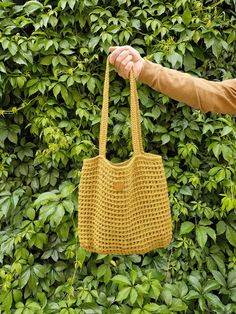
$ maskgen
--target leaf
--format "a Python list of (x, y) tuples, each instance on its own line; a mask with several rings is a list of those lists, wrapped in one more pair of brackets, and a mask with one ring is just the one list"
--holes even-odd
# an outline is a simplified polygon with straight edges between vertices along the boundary
[(220, 55), (222, 50), (222, 43), (219, 41), (215, 40), (212, 46), (212, 51), (213, 53), (216, 57), (217, 59)]
[(200, 283), (199, 281), (195, 276), (191, 275), (188, 277), (188, 280), (194, 289), (198, 291), (197, 292), (201, 293), (202, 288)]
[(35, 216), (35, 210), (31, 207), (30, 207), (26, 210), (26, 214), (27, 216), (30, 220), (34, 220)]
[(76, 2), (76, 0), (70, 0), (68, 1), (70, 9), (73, 10)]
[(142, 91), (144, 90), (139, 90), (138, 93), (138, 95), (142, 104), (146, 107), (148, 108), (150, 106), (149, 104), (150, 100), (148, 94), (146, 90)]
[(203, 293), (207, 293), (213, 290), (217, 290), (219, 289), (219, 285), (218, 282), (217, 282), (214, 280), (210, 280), (204, 285), (203, 289)]
[(180, 299), (178, 299), (174, 298), (170, 308), (170, 310), (175, 311), (184, 311), (188, 309), (188, 306)]
[(37, 248), (42, 249), (43, 249), (44, 243), (45, 245), (48, 241), (48, 238), (46, 234), (44, 233), (37, 233), (34, 237), (34, 244)]
[(6, 68), (3, 62), (0, 62), (0, 72), (6, 73)]
[(59, 2), (62, 9), (63, 11), (65, 8), (68, 0), (60, 0), (60, 2)]
[(196, 44), (197, 44), (201, 37), (201, 33), (199, 31), (195, 30), (193, 35), (193, 39)]
[(24, 10), (28, 13), (28, 15), (38, 10), (39, 9), (43, 9), (43, 5), (40, 2), (36, 1), (28, 1), (24, 4), (23, 8), (24, 6)]
[(129, 296), (131, 304), (134, 304), (138, 296), (138, 294), (136, 290), (134, 289), (136, 288), (131, 288), (130, 297)]
[(19, 56), (19, 54), (15, 56), (14, 55), (13, 60), (14, 62), (21, 65), (27, 65), (27, 61), (22, 57)]
[(190, 70), (194, 70), (196, 67), (196, 61), (194, 57), (188, 52), (186, 52), (184, 56), (184, 62), (183, 60), (185, 70), (186, 72)]
[(0, 7), (5, 7), (3, 8), (9, 7), (15, 5), (15, 3), (10, 1), (5, 1), (7, 2), (2, 2), (0, 3)]
[(189, 186), (184, 186), (180, 189), (180, 193), (184, 195), (190, 195), (191, 196), (192, 195), (192, 191)]
[(138, 275), (136, 271), (132, 269), (130, 273), (130, 276), (132, 285), (134, 285), (136, 278), (137, 280)]
[(232, 246), (236, 247), (236, 232), (232, 227), (228, 226), (226, 228), (226, 237), (229, 242)]
[(21, 289), (28, 283), (30, 276), (30, 268), (28, 268), (28, 269), (24, 271), (21, 275), (19, 279), (19, 288)]
[(216, 143), (215, 144), (212, 150), (213, 152), (217, 159), (218, 157), (219, 159), (219, 156), (222, 151), (222, 146), (220, 144)]
[(10, 50), (11, 55), (14, 55), (12, 56), (16, 55), (16, 54), (18, 50), (18, 45), (17, 47), (16, 43), (9, 41), (8, 46), (9, 52)]
[(199, 299), (200, 296), (199, 293), (194, 290), (190, 290), (188, 294), (187, 294), (185, 298), (186, 300), (190, 300)]
[(170, 30), (173, 30), (177, 32), (182, 32), (186, 29), (185, 28), (182, 24), (176, 24), (170, 28), (172, 29)]
[[(41, 306), (36, 302), (35, 302), (31, 300), (27, 300), (26, 305), (27, 303), (27, 308), (31, 310), (33, 310), (28, 312), (30, 313), (27, 314), (29, 314), (33, 311), (34, 311), (34, 313), (36, 313), (40, 310), (42, 310)], [(25, 313), (25, 310), (24, 311)]]
[(55, 207), (57, 203), (55, 205), (55, 202), (54, 202), (44, 205), (40, 208), (39, 219), (43, 224), (54, 212), (55, 210)]
[(61, 94), (65, 102), (66, 104), (68, 100), (68, 92), (67, 88), (63, 85), (61, 83)]
[(123, 125), (121, 124), (116, 124), (113, 128), (113, 133), (115, 137), (122, 131)]
[(185, 25), (189, 25), (192, 19), (192, 15), (190, 10), (188, 6), (187, 6), (182, 16), (182, 19)]
[(170, 135), (166, 134), (165, 134), (161, 136), (162, 144), (163, 145), (164, 145), (170, 141)]
[(82, 267), (84, 262), (87, 254), (85, 250), (83, 248), (79, 247), (78, 249), (77, 256), (77, 262), (79, 265), (81, 269)]
[(112, 280), (113, 281), (119, 284), (127, 285), (131, 285), (131, 283), (128, 279), (128, 278), (123, 275), (117, 275), (113, 277)]
[(22, 296), (23, 296), (22, 292), (19, 288), (19, 290), (15, 289), (13, 291), (13, 298), (16, 303), (20, 301), (21, 299), (22, 301)]
[(223, 157), (225, 160), (230, 162), (233, 158), (235, 158), (233, 154), (234, 154), (234, 150), (233, 152), (232, 147), (228, 146), (229, 145), (222, 144), (222, 153)]
[(140, 294), (147, 294), (149, 289), (149, 285), (144, 284), (140, 285), (142, 284), (138, 284), (136, 285), (136, 289), (139, 293)]
[(205, 299), (216, 308), (220, 308), (220, 309), (224, 310), (225, 308), (221, 301), (220, 301), (219, 297), (211, 293), (208, 293), (204, 295)]
[(175, 68), (176, 64), (178, 63), (182, 64), (183, 60), (182, 55), (178, 54), (180, 53), (174, 52), (169, 54), (166, 57), (169, 62), (170, 62), (172, 67)]
[(40, 195), (36, 200), (34, 203), (34, 206), (42, 205), (46, 204), (51, 201), (54, 201), (59, 199), (59, 196), (53, 192), (45, 192), (41, 194)]
[(158, 125), (155, 127), (155, 131), (158, 133), (167, 133), (168, 132), (166, 128), (162, 126)]
[(131, 290), (131, 287), (125, 287), (121, 289), (118, 294), (116, 300), (117, 302), (121, 302), (126, 299), (129, 295)]
[(96, 81), (95, 78), (91, 77), (87, 83), (87, 86), (89, 90), (93, 95), (95, 90), (96, 85)]
[(195, 226), (192, 222), (186, 221), (185, 223), (184, 221), (181, 225), (180, 231), (180, 235), (189, 233), (193, 230)]
[(52, 63), (53, 55), (49, 55), (49, 56), (44, 57), (40, 60), (40, 64), (45, 65), (50, 65)]
[(199, 244), (202, 249), (205, 245), (207, 240), (207, 234), (206, 227), (202, 226), (198, 226), (196, 229), (196, 237), (197, 241)]
[(223, 234), (226, 230), (226, 226), (225, 222), (221, 220), (221, 221), (218, 222), (216, 226), (217, 234), (218, 235), (219, 235)]
[(8, 136), (8, 130), (3, 128), (3, 127), (0, 126), (0, 140), (3, 144), (5, 140)]
[(19, 87), (20, 88), (22, 88), (24, 86), (25, 82), (26, 81), (24, 77), (23, 76), (21, 77), (17, 77), (16, 80)]
[(104, 283), (106, 284), (111, 280), (112, 274), (110, 267), (107, 267), (106, 271), (104, 275)]
[(17, 134), (14, 132), (9, 132), (8, 134), (8, 138), (12, 143), (17, 144), (18, 140)]
[(171, 291), (167, 289), (163, 289), (161, 293), (161, 297), (162, 296), (164, 300), (167, 305), (171, 305), (172, 303), (172, 296)]
[(164, 55), (164, 53), (162, 52), (156, 52), (158, 53), (154, 53), (154, 59), (156, 63), (161, 63), (163, 59)]
[(138, 30), (140, 29), (141, 24), (140, 20), (136, 19), (132, 19), (131, 21), (132, 25), (132, 27)]
[(96, 47), (100, 40), (100, 36), (94, 36), (96, 37), (92, 37), (90, 40), (88, 45), (91, 50), (92, 48), (92, 50)]
[(64, 209), (63, 204), (59, 203), (56, 207), (54, 212), (53, 214), (50, 218), (50, 224), (52, 227), (56, 227), (61, 223), (62, 219), (63, 218), (65, 214), (65, 210)]
[(215, 230), (209, 227), (206, 227), (206, 231), (209, 236), (215, 241), (216, 241), (216, 235)]
[(40, 278), (44, 278), (46, 274), (46, 270), (45, 266), (38, 264), (37, 264), (33, 266), (33, 270), (36, 276)]
[(222, 259), (222, 256), (218, 254), (211, 254), (211, 256), (217, 265), (219, 269), (222, 274), (225, 274), (226, 270), (225, 269), (225, 261), (223, 257)]
[(56, 99), (61, 90), (61, 88), (60, 84), (56, 84), (53, 89), (53, 93), (55, 97)]
[(225, 171), (226, 170), (222, 169), (219, 171), (218, 172), (215, 176), (216, 183), (217, 182), (219, 182), (224, 180), (225, 178)]
[(12, 296), (12, 292), (11, 290), (5, 295), (3, 295), (2, 306), (1, 308), (5, 310), (4, 312), (9, 312), (11, 308), (13, 299)]
[(74, 83), (74, 78), (73, 77), (69, 77), (67, 81), (67, 86), (69, 87), (73, 85)]
[(63, 182), (60, 186), (59, 189), (61, 193), (60, 194), (61, 197), (64, 198), (70, 196), (71, 194), (75, 189), (75, 185), (72, 183), (68, 181)]
[(154, 312), (159, 310), (160, 306), (154, 303), (149, 303), (145, 305), (144, 308), (146, 310), (150, 312)]
[(229, 288), (232, 288), (236, 287), (236, 270), (231, 270), (228, 275), (227, 282)]
[(1, 202), (1, 210), (4, 216), (7, 217), (9, 211), (12, 205), (12, 204), (10, 196), (9, 198), (4, 198), (4, 202)]
[(215, 280), (221, 285), (226, 288), (227, 286), (226, 281), (224, 277), (219, 271), (213, 270), (211, 271)]
[(230, 44), (234, 42), (235, 40), (236, 42), (236, 31), (232, 31), (232, 33), (231, 31), (227, 39), (227, 43)]
[(97, 277), (100, 278), (105, 275), (108, 266), (105, 264), (103, 264), (99, 266), (97, 272)]
[(221, 136), (224, 136), (228, 134), (233, 131), (233, 128), (231, 126), (227, 126), (225, 127), (224, 127), (221, 133)]

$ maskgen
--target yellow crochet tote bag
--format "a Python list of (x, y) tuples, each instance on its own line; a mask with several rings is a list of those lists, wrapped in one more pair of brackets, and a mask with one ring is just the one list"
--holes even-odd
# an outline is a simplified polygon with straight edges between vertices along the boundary
[(130, 159), (120, 163), (113, 163), (106, 158), (106, 148), (108, 121), (109, 79), (109, 61), (107, 61), (104, 86), (99, 139), (99, 155), (84, 160), (81, 173), (78, 201), (78, 231), (80, 246), (86, 250), (92, 252), (110, 254), (143, 254), (149, 251), (167, 246), (172, 238), (172, 226), (166, 180), (161, 156), (144, 152), (142, 142), (139, 106), (135, 78), (132, 70), (130, 76), (130, 113), (133, 153)]

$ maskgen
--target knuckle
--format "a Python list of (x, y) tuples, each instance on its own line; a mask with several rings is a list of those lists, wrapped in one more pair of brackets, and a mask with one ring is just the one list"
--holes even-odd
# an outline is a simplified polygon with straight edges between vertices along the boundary
[(116, 60), (119, 64), (122, 60), (122, 56), (120, 54), (119, 56), (117, 56)]

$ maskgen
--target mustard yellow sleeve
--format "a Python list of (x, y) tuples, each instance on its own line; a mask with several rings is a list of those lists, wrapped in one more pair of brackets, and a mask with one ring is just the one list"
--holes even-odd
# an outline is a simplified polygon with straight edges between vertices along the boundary
[(195, 109), (199, 109), (204, 112), (212, 112), (228, 114), (236, 114), (236, 79), (230, 79), (219, 82), (210, 81), (200, 78), (194, 77), (188, 74), (161, 66), (160, 64), (155, 64), (145, 59), (144, 65), (138, 79), (152, 88), (176, 100), (187, 104)]

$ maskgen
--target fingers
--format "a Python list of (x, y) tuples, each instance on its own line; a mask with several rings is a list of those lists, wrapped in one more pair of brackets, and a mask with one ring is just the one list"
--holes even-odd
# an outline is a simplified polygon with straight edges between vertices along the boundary
[(132, 61), (132, 57), (133, 56), (129, 55), (127, 57), (123, 59), (123, 61), (119, 63), (119, 66), (117, 66), (117, 71), (119, 75), (126, 79), (127, 78), (129, 77), (129, 72), (132, 67), (133, 63)]
[(133, 54), (135, 50), (136, 49), (134, 49), (130, 46), (117, 46), (115, 47), (110, 47), (109, 50), (111, 53), (109, 57), (109, 59), (110, 63), (114, 65), (115, 62), (118, 56), (121, 54), (123, 55), (124, 51), (125, 52), (128, 54), (134, 55)]
[(113, 46), (111, 47), (109, 47), (109, 52), (112, 52), (116, 49), (118, 48)]
[(130, 55), (128, 50), (124, 50), (126, 51), (122, 51), (117, 57), (114, 62), (114, 66), (119, 70), (120, 67), (124, 67), (126, 64), (129, 58), (131, 61), (132, 57), (131, 55)]
[(112, 52), (117, 49), (119, 49), (120, 52), (124, 50), (126, 50), (132, 48), (132, 47), (127, 45), (125, 46), (113, 46), (109, 47), (109, 51)]
[(108, 49), (111, 53), (109, 57), (109, 62), (113, 65), (120, 76), (126, 79), (129, 78), (129, 73), (132, 67), (134, 67), (134, 72), (136, 73), (136, 77), (137, 77), (139, 72), (140, 72), (140, 62), (139, 62), (142, 58), (137, 50), (130, 46), (113, 46)]
[(128, 62), (125, 67), (124, 70), (124, 79), (128, 79), (129, 78), (129, 74), (133, 66), (133, 62), (131, 61), (132, 62)]

